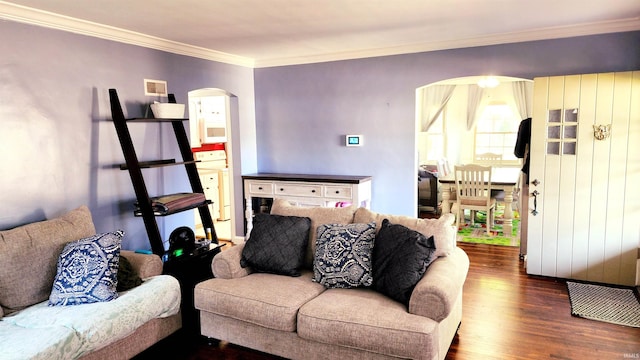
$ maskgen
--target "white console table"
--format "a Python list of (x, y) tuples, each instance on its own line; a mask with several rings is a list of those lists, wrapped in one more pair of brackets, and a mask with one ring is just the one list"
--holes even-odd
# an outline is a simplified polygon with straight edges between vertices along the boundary
[(242, 176), (244, 185), (245, 211), (247, 226), (246, 239), (248, 237), (252, 228), (252, 220), (254, 211), (252, 206), (253, 198), (264, 198), (271, 199), (282, 198), (298, 206), (310, 206), (333, 207), (351, 204), (369, 208), (371, 200), (371, 176), (310, 175), (302, 174), (257, 173)]

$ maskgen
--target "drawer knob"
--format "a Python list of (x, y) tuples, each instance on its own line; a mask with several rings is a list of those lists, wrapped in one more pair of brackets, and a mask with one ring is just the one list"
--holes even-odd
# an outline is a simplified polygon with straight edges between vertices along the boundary
[(263, 190), (263, 188), (262, 187), (258, 187), (258, 190)]
[(310, 192), (315, 193), (317, 191), (314, 189)]
[(284, 191), (284, 188), (280, 188), (280, 191)]
[(338, 194), (341, 192), (338, 190), (336, 190), (335, 193)]

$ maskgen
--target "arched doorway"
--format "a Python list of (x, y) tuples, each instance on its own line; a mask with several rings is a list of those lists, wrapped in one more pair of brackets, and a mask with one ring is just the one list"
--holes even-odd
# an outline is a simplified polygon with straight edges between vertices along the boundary
[[(188, 92), (190, 140), (194, 157), (205, 193), (206, 198), (214, 202), (209, 206), (214, 222), (214, 226), (217, 237), (221, 240), (233, 241), (235, 232), (234, 206), (233, 173), (231, 123), (233, 107), (230, 100), (236, 96), (222, 89), (212, 88), (204, 88)], [(195, 230), (196, 236), (206, 236), (206, 231), (203, 227), (198, 216), (195, 216)]]
[[(500, 159), (491, 161), (491, 166), (520, 168), (522, 161), (513, 154), (520, 121), (532, 116), (533, 80), (501, 76), (473, 76), (449, 79), (426, 85), (416, 89), (416, 152), (418, 156), (418, 216), (425, 217), (439, 216), (439, 211), (443, 200), (439, 182), (432, 178), (448, 174), (456, 164), (482, 163), (488, 164), (488, 160), (481, 160), (479, 155), (489, 153), (500, 153)], [(521, 223), (520, 229), (526, 229), (526, 224)], [(433, 191), (433, 186), (438, 186), (437, 190)]]

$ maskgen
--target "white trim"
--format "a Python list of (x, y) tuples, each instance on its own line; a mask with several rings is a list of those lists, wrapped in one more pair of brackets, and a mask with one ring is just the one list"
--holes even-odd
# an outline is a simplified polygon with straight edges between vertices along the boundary
[(4, 19), (85, 35), (119, 42), (198, 58), (247, 67), (255, 67), (252, 59), (203, 48), (139, 33), (106, 25), (83, 20), (53, 13), (0, 1), (0, 19)]
[(114, 41), (203, 59), (252, 68), (257, 68), (304, 64), (384, 56), (483, 46), (531, 41), (640, 30), (640, 21), (639, 17), (617, 20), (548, 28), (519, 32), (489, 35), (463, 39), (425, 43), (404, 46), (326, 54), (263, 59), (253, 59), (164, 39), (114, 27), (5, 2), (0, 0), (0, 19), (4, 19), (46, 27)]
[(640, 30), (640, 17), (619, 20), (555, 27), (519, 32), (496, 34), (471, 38), (427, 43), (361, 51), (285, 58), (255, 59), (255, 68), (336, 61), (363, 58), (385, 56), (464, 48), (512, 43), (541, 40), (565, 38), (609, 33), (633, 31)]

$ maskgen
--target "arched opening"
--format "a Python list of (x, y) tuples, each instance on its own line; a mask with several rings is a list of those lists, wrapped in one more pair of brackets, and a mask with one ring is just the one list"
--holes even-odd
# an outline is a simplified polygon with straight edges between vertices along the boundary
[(450, 174), (455, 165), (469, 164), (473, 163), (502, 168), (514, 168), (515, 172), (522, 166), (522, 159), (516, 157), (514, 150), (521, 121), (532, 116), (533, 88), (533, 80), (500, 76), (472, 76), (445, 80), (423, 86), (416, 89), (416, 151), (418, 159), (417, 169), (418, 207), (417, 212), (419, 217), (438, 217), (442, 211), (449, 212), (451, 203), (443, 204), (446, 200), (438, 179)]
[[(445, 80), (423, 86), (416, 90), (416, 122), (418, 165), (436, 165), (439, 159), (446, 158), (450, 164), (460, 164), (476, 162), (476, 155), (484, 153), (500, 153), (502, 157), (500, 164), (506, 166), (519, 166), (520, 162), (513, 154), (518, 124), (521, 120), (531, 116), (533, 80), (501, 76), (472, 76)], [(498, 82), (484, 87), (479, 86), (489, 78)]]
[[(189, 119), (190, 137), (194, 159), (198, 161), (196, 165), (207, 199), (212, 201), (210, 208), (213, 219), (216, 234), (219, 240), (233, 241), (235, 233), (233, 173), (231, 123), (233, 117), (231, 112), (236, 110), (232, 105), (232, 100), (236, 96), (224, 90), (215, 88), (204, 88), (188, 92)], [(196, 236), (205, 237), (206, 233), (196, 213), (195, 220), (195, 230)]]

